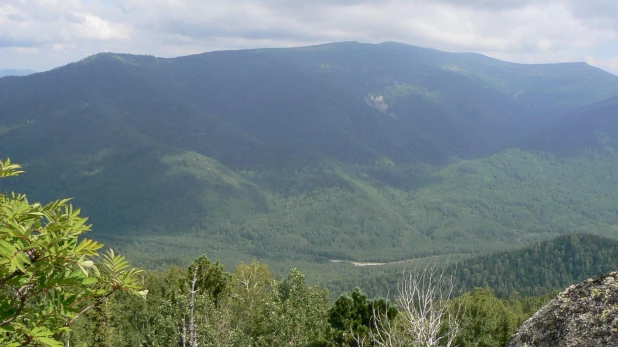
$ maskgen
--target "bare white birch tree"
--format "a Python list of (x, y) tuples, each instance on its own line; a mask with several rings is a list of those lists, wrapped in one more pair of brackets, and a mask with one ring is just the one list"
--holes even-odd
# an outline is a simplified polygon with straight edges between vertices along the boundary
[(373, 306), (371, 319), (374, 330), (369, 334), (374, 345), (380, 347), (393, 347), (416, 346), (411, 344), (413, 342), (408, 338), (399, 332), (396, 326), (388, 317), (377, 310)]
[[(188, 323), (189, 336), (188, 347), (197, 347), (197, 327), (195, 323), (195, 295), (197, 292), (196, 288), (197, 276), (197, 266), (195, 266), (191, 283), (191, 287), (189, 293), (189, 325)], [(186, 337), (187, 327), (185, 322), (181, 335), (181, 338), (183, 347), (186, 347)]]
[(454, 346), (454, 342), (459, 331), (461, 320), (461, 306), (452, 307), (451, 301), (456, 293), (456, 282), (454, 276), (445, 274), (446, 266), (439, 266), (435, 264), (429, 264), (422, 269), (404, 270), (402, 280), (399, 285), (396, 302), (399, 313), (395, 322), (391, 322), (386, 315), (382, 314), (374, 309), (372, 319), (374, 328), (371, 333), (372, 342), (377, 346), (384, 347), (401, 347), (406, 346), (421, 347)]
[(461, 320), (461, 311), (458, 307), (453, 311), (450, 306), (450, 300), (454, 298), (456, 287), (456, 281), (453, 275), (446, 275), (446, 266), (438, 266), (434, 264), (429, 264), (421, 271), (404, 271), (403, 278), (399, 288), (399, 295), (396, 301), (402, 315), (404, 334), (413, 340), (415, 346), (422, 346), (433, 347), (439, 344), (449, 347), (453, 345), (455, 338), (458, 333)]

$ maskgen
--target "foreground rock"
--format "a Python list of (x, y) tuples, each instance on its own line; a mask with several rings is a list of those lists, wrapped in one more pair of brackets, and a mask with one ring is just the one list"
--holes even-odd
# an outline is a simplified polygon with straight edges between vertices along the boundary
[(571, 347), (584, 346), (618, 346), (618, 272), (613, 272), (571, 286), (561, 293), (524, 323), (512, 338), (507, 347), (546, 347), (567, 346)]

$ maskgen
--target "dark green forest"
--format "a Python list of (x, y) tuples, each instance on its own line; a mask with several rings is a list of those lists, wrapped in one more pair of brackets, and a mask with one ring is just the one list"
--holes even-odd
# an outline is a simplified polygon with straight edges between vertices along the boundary
[[(429, 261), (447, 264), (447, 273), (454, 275), (462, 288), (467, 291), (477, 287), (490, 288), (496, 296), (505, 299), (511, 297), (545, 295), (592, 277), (616, 270), (618, 266), (618, 241), (611, 239), (588, 234), (572, 234), (533, 244), (520, 249), (479, 256), (461, 260), (435, 258)], [(395, 293), (403, 269), (412, 269), (425, 263), (408, 262), (361, 271), (352, 271), (349, 275), (337, 280), (322, 282), (333, 293), (339, 293), (360, 285), (370, 295), (385, 296), (389, 293)]]

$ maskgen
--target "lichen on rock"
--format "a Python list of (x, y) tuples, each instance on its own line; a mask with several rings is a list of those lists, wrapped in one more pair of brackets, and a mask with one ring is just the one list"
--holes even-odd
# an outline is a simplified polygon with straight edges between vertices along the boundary
[(618, 272), (613, 272), (570, 286), (542, 308), (523, 324), (506, 347), (552, 347), (567, 346), (572, 347), (587, 346), (618, 346)]

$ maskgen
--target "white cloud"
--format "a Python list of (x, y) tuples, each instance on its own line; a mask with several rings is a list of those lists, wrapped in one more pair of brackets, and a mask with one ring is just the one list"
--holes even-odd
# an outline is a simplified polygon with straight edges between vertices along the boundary
[(618, 56), (612, 57), (608, 59), (597, 59), (591, 56), (587, 56), (589, 57), (586, 57), (586, 61), (588, 64), (602, 68), (615, 74), (618, 74)]
[[(0, 67), (50, 68), (101, 51), (113, 51), (164, 56), (173, 56), (213, 50), (264, 47), (285, 47), (346, 40), (369, 42), (395, 41), (453, 51), (476, 51), (500, 58), (519, 62), (598, 61), (601, 67), (616, 72), (610, 63), (602, 63), (618, 52), (611, 52), (617, 39), (618, 3), (614, 0), (557, 0), (549, 2), (526, 0), (315, 0), (104, 0), (0, 0)], [(40, 52), (38, 59), (35, 55), (21, 56), (9, 47), (36, 47)], [(29, 66), (14, 66), (13, 62), (20, 62)]]
[(119, 24), (113, 24), (97, 16), (87, 13), (80, 13), (74, 12), (63, 17), (62, 21), (64, 25), (60, 31), (60, 35), (66, 42), (70, 42), (76, 38), (99, 40), (126, 39), (128, 38), (128, 30), (125, 25)]

